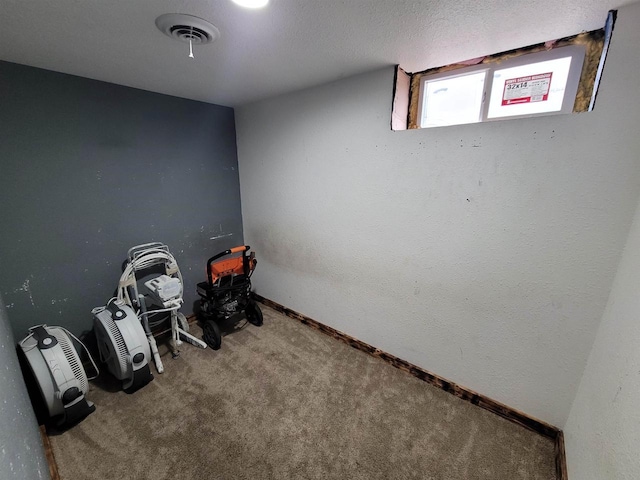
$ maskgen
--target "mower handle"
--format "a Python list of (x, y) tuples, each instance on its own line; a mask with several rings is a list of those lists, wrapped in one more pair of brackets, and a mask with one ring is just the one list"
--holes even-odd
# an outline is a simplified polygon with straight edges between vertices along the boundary
[(210, 258), (207, 262), (207, 272), (208, 284), (212, 286), (211, 264), (216, 260), (222, 257), (233, 253), (244, 252), (248, 251), (251, 247), (247, 245), (243, 245), (241, 246), (237, 246), (219, 253)]

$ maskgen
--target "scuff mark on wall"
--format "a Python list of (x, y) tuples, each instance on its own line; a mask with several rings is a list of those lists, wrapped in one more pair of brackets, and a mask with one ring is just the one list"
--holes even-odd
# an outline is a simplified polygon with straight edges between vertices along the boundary
[(215, 240), (221, 238), (229, 237), (233, 235), (233, 233), (226, 233), (228, 234), (223, 233), (223, 226), (221, 222), (219, 225), (219, 230), (220, 234), (209, 238), (211, 239), (209, 240)]
[(622, 386), (619, 386), (612, 402), (613, 403), (615, 403), (622, 388)]
[(212, 237), (210, 237), (210, 240), (213, 240), (226, 237), (229, 237), (233, 235), (234, 234), (230, 233), (228, 234), (224, 234)]
[(65, 298), (61, 299), (53, 299), (51, 300), (51, 304), (54, 305), (57, 303), (65, 303), (69, 301), (69, 299), (68, 298)]
[[(33, 298), (30, 286), (30, 280), (26, 279), (22, 286), (18, 288), (13, 291), (15, 293), (21, 292), (25, 292), (28, 293), (31, 304), (34, 308), (36, 306)], [(11, 304), (12, 306), (15, 304)]]

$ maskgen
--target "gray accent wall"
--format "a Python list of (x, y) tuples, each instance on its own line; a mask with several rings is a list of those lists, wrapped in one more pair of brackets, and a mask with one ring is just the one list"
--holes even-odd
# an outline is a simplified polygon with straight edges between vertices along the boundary
[(78, 334), (92, 326), (91, 308), (104, 304), (114, 293), (128, 249), (133, 245), (155, 241), (165, 242), (176, 257), (185, 281), (185, 314), (192, 313), (196, 283), (205, 279), (205, 261), (213, 254), (243, 242), (234, 117), (232, 109), (0, 61), (0, 226), (0, 288), (16, 339), (23, 338), (29, 325), (43, 323), (65, 326)]
[(0, 452), (0, 478), (4, 480), (19, 479), (44, 480), (49, 478), (49, 470), (37, 424), (22, 376), (15, 348), (14, 339), (0, 294)]

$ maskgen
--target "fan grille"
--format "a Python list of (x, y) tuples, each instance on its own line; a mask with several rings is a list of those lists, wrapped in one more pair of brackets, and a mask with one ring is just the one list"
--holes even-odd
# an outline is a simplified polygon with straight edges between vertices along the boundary
[(106, 318), (106, 316), (103, 320), (104, 325), (108, 329), (112, 336), (115, 342), (116, 353), (118, 361), (120, 365), (120, 371), (122, 375), (126, 375), (128, 369), (127, 358), (128, 354), (128, 350), (125, 343), (121, 333), (119, 329), (113, 320), (110, 317)]
[(88, 391), (88, 382), (87, 378), (76, 351), (65, 332), (56, 328), (50, 328), (48, 333), (52, 333), (61, 347), (75, 377), (80, 385), (80, 389), (85, 395)]

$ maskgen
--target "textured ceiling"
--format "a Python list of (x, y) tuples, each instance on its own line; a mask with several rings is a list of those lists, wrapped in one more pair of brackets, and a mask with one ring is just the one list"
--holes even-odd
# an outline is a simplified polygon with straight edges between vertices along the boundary
[[(408, 71), (416, 71), (603, 27), (608, 10), (630, 2), (621, 0), (272, 0), (265, 9), (246, 10), (226, 0), (0, 0), (0, 59), (167, 94), (230, 106), (235, 106), (393, 64), (399, 64)], [(222, 37), (213, 44), (194, 48), (196, 60), (188, 59), (188, 45), (173, 40), (158, 31), (154, 22), (161, 13), (189, 13), (208, 20), (219, 28)]]

